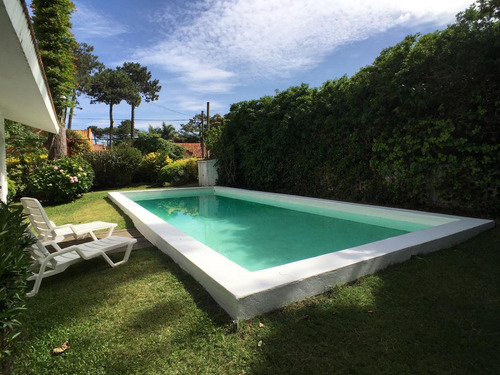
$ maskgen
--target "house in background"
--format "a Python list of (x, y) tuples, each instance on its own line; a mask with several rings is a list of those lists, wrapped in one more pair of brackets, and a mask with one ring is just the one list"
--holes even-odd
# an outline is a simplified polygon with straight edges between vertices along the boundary
[(187, 158), (193, 157), (202, 158), (202, 154), (201, 145), (200, 143), (175, 143), (173, 144), (178, 145), (186, 149), (184, 150), (187, 150), (183, 152), (183, 156)]
[(59, 133), (59, 125), (40, 55), (37, 47), (36, 40), (29, 15), (28, 9), (24, 0), (0, 0), (0, 122), (0, 200), (7, 202), (7, 182), (5, 136), (5, 118), (14, 121), (52, 133)]
[[(183, 157), (187, 158), (194, 157), (198, 158), (202, 158), (202, 152), (200, 143), (173, 143), (176, 145), (180, 146), (184, 148)], [(95, 140), (91, 128), (82, 130), (72, 130), (72, 131), (81, 135), (84, 139), (89, 141), (92, 146), (92, 151), (107, 151), (105, 144), (99, 144), (95, 143)], [(68, 152), (70, 152), (70, 147), (68, 147)], [(68, 139), (68, 143), (70, 142)]]
[(81, 130), (72, 130), (76, 133), (80, 134), (91, 143), (92, 147), (92, 151), (105, 151), (106, 149), (105, 145), (103, 144), (98, 144), (94, 142), (94, 139), (91, 128), (87, 128), (89, 129)]

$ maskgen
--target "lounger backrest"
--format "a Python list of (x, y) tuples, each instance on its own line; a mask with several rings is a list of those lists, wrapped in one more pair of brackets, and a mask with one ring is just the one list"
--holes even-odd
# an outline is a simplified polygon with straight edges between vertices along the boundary
[[(47, 249), (41, 242), (34, 234), (30, 229), (27, 234), (33, 237), (36, 241), (29, 249), (30, 255), (33, 259), (35, 261), (39, 264), (42, 264), (45, 259), (50, 255), (50, 253)], [(50, 260), (50, 265), (52, 268), (56, 268), (57, 264), (56, 260), (54, 258)]]
[(27, 214), (31, 224), (34, 229), (35, 229), (39, 236), (42, 236), (48, 231), (55, 226), (53, 222), (50, 221), (44, 210), (42, 206), (38, 200), (34, 198), (22, 197), (21, 202)]

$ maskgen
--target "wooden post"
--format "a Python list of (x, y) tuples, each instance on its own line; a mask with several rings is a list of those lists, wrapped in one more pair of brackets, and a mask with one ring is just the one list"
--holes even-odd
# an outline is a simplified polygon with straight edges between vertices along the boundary
[(200, 130), (201, 136), (200, 144), (201, 146), (201, 157), (203, 158), (205, 157), (204, 146), (204, 113), (202, 110), (201, 115), (201, 132)]
[[(210, 130), (210, 102), (207, 102), (207, 130)], [(210, 152), (207, 148), (206, 153), (206, 157), (209, 158), (210, 156)]]
[(7, 198), (8, 188), (7, 179), (6, 158), (5, 132), (5, 120), (0, 109), (0, 200), (7, 204)]
[(110, 137), (109, 150), (112, 151), (113, 141), (113, 128), (114, 124), (113, 115), (113, 103), (111, 103), (110, 106), (109, 114), (110, 118), (110, 126), (109, 135)]
[(207, 102), (207, 129), (210, 130), (210, 102)]

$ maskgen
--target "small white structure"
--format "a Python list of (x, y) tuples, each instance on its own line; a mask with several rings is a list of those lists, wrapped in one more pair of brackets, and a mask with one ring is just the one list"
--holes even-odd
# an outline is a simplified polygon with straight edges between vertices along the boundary
[(202, 160), (198, 161), (198, 172), (199, 186), (215, 186), (218, 178), (217, 170), (215, 166), (216, 160)]
[(0, 200), (6, 202), (7, 196), (6, 152), (5, 147), (5, 118), (18, 122), (49, 132), (58, 133), (59, 127), (56, 114), (48, 86), (26, 4), (23, 0), (0, 0), (0, 7), (0, 141)]

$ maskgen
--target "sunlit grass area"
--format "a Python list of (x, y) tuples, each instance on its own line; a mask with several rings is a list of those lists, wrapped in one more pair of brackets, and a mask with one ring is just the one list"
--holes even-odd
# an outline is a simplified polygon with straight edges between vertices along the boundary
[[(134, 251), (128, 263), (112, 270), (101, 258), (74, 265), (62, 274), (43, 280), (39, 295), (28, 300), (28, 309), (22, 317), (23, 332), (15, 346), (12, 366), (14, 374), (473, 374), (496, 374), (500, 366), (500, 250), (500, 231), (497, 227), (462, 245), (412, 260), (350, 284), (331, 289), (326, 293), (241, 323), (236, 331), (231, 319), (196, 281), (159, 250), (152, 248)], [(118, 222), (114, 215), (124, 215), (106, 200), (104, 193), (91, 193), (71, 205), (101, 207), (101, 211), (90, 209), (82, 221), (103, 220)], [(66, 222), (68, 209), (49, 207), (56, 221)], [(50, 356), (50, 350), (70, 340), (71, 347), (61, 356)], [(127, 221), (122, 216), (120, 225), (127, 226)], [(76, 215), (72, 221), (80, 222), (81, 215)]]
[[(97, 191), (84, 194), (82, 197), (72, 202), (55, 206), (43, 206), (49, 218), (57, 224), (71, 223), (76, 224), (94, 221), (95, 220), (117, 223), (118, 225), (117, 229), (133, 228), (133, 222), (107, 197), (108, 191)], [(134, 190), (147, 189), (149, 185), (137, 185), (132, 187), (128, 187), (120, 190)]]

